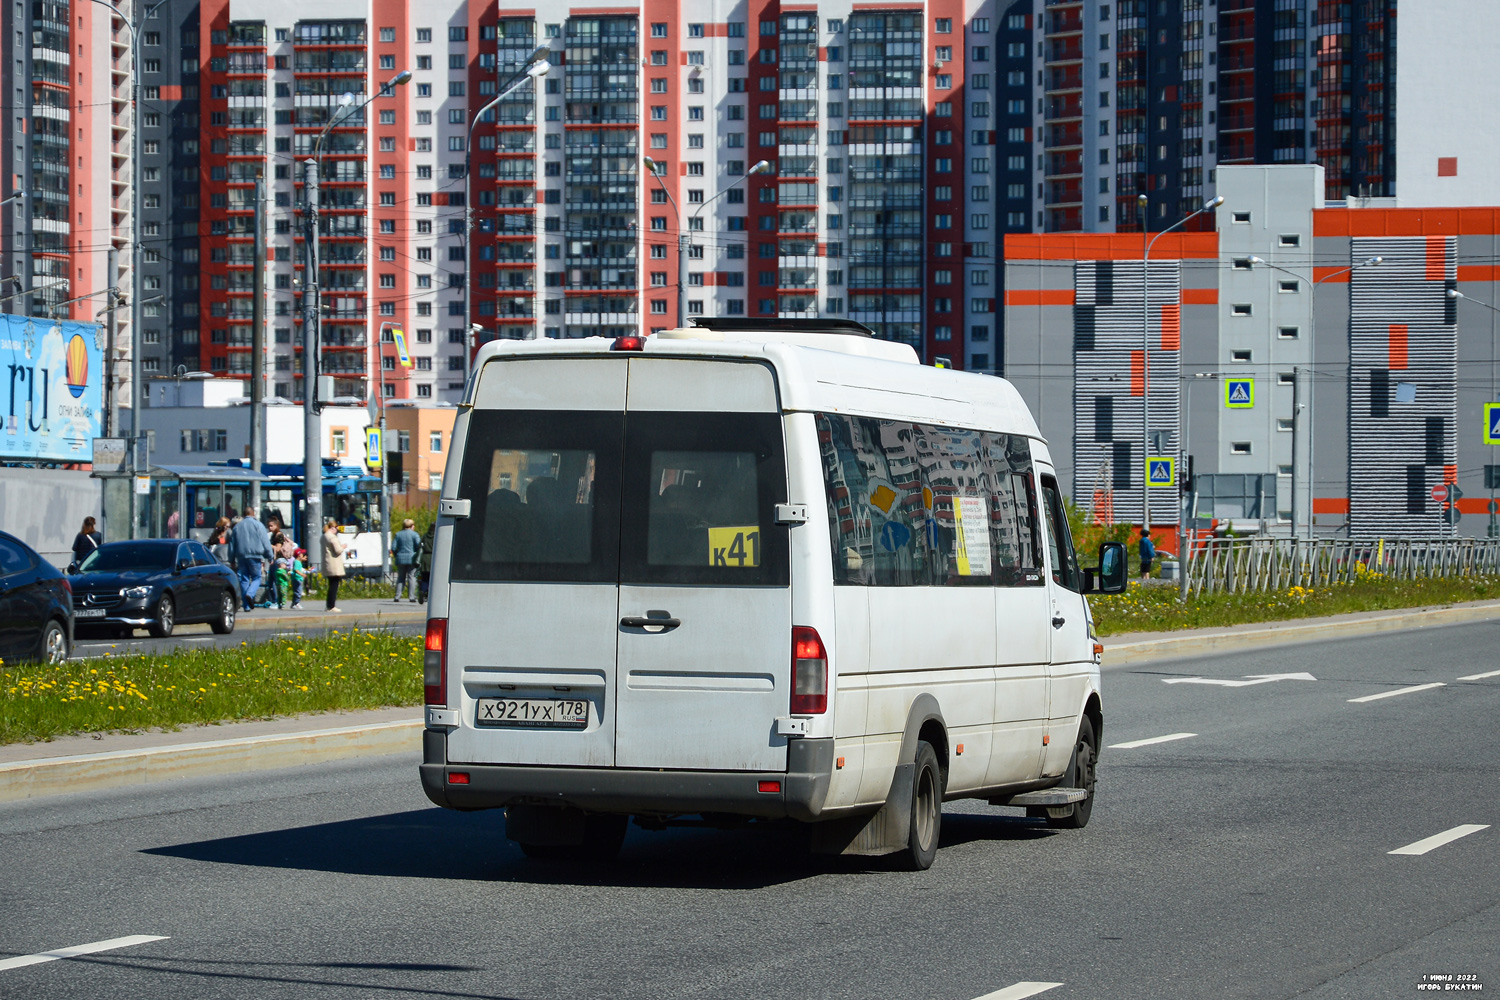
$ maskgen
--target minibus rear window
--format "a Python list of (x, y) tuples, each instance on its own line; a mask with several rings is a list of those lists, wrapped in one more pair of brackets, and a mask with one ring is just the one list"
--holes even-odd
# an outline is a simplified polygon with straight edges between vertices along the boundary
[(724, 585), (785, 585), (789, 578), (787, 528), (775, 524), (774, 505), (787, 500), (780, 414), (652, 412), (632, 412), (628, 415), (622, 529), (622, 582)]
[(501, 410), (475, 410), (472, 415), (460, 478), (459, 496), (471, 500), (473, 515), (456, 522), (452, 577), (456, 580), (614, 582), (618, 573), (619, 458), (623, 413)]

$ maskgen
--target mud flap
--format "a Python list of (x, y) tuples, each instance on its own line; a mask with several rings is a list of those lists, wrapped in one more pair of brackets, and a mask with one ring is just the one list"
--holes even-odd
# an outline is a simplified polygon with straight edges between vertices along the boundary
[(852, 817), (816, 823), (811, 830), (811, 850), (816, 853), (875, 856), (893, 853), (907, 848), (910, 832), (915, 762), (897, 765), (886, 803), (873, 815)]

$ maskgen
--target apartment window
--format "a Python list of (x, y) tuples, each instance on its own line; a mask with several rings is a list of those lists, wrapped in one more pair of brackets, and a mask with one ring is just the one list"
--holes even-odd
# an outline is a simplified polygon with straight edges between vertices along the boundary
[(432, 33), (430, 28), (418, 28), (416, 31), (416, 43), (430, 43), (432, 40)]
[(704, 25), (701, 23), (692, 23), (688, 25), (688, 37), (693, 38), (700, 38), (704, 37)]
[(650, 92), (654, 94), (662, 94), (668, 92), (667, 81), (663, 78), (656, 78), (651, 80)]
[(379, 58), (379, 65), (381, 70), (395, 70), (395, 55), (381, 55)]
[(952, 22), (951, 18), (937, 18), (935, 21), (935, 32), (941, 34), (951, 33), (952, 29)]
[(467, 41), (468, 37), (467, 32), (467, 27), (450, 27), (448, 35), (450, 42), (458, 42)]
[(935, 105), (935, 115), (941, 117), (952, 117), (952, 101), (945, 101), (939, 102)]
[(1235, 363), (1251, 363), (1253, 359), (1253, 352), (1249, 350), (1235, 350), (1231, 352), (1231, 360)]
[(952, 78), (951, 74), (938, 74), (935, 79), (935, 85), (937, 89), (944, 90), (952, 88)]
[(935, 59), (939, 62), (947, 62), (952, 60), (952, 50), (951, 46), (937, 46), (935, 50)]
[(1284, 247), (1296, 247), (1300, 246), (1300, 235), (1296, 234), (1280, 234), (1278, 240), (1279, 246)]
[(1237, 303), (1232, 306), (1232, 315), (1236, 317), (1248, 317), (1252, 315), (1252, 305), (1248, 303)]
[(663, 67), (667, 65), (667, 54), (665, 50), (653, 50), (650, 55), (651, 65), (654, 66)]
[[(432, 94), (431, 84), (425, 83), (418, 83), (416, 86), (416, 96), (419, 98), (430, 98)], [(394, 389), (393, 385), (386, 388)]]
[(1300, 283), (1294, 279), (1292, 280), (1278, 280), (1278, 293), (1293, 294), (1298, 293)]
[(665, 23), (651, 23), (651, 38), (668, 38), (668, 25)]
[(432, 70), (432, 56), (420, 55), (417, 58), (417, 70)]
[(1249, 224), (1251, 221), (1251, 213), (1247, 211), (1243, 212), (1237, 211), (1231, 213), (1231, 220), (1233, 224)]
[(395, 110), (381, 110), (379, 113), (379, 124), (384, 125), (395, 125), (396, 121)]
[(667, 148), (667, 137), (665, 133), (653, 133), (650, 138), (650, 146), (654, 149), (663, 149)]
[(696, 66), (700, 66), (704, 64), (704, 53), (700, 50), (687, 51), (687, 61), (688, 65)]
[(1252, 454), (1252, 447), (1251, 442), (1232, 442), (1230, 448), (1231, 454), (1236, 455), (1248, 455)]
[(395, 31), (394, 27), (383, 27), (379, 29), (379, 41), (382, 43), (395, 43)]
[(1278, 339), (1298, 339), (1299, 335), (1299, 328), (1295, 326), (1283, 326), (1278, 328)]

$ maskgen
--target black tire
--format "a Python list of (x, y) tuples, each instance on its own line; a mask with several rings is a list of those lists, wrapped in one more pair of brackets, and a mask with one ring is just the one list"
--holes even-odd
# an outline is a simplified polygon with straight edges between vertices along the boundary
[(919, 741), (916, 746), (914, 766), (909, 837), (907, 847), (900, 857), (904, 868), (915, 871), (928, 870), (935, 859), (941, 832), (941, 810), (944, 792), (943, 774), (933, 747), (925, 741)]
[(65, 624), (56, 619), (51, 619), (45, 625), (38, 642), (36, 659), (41, 662), (51, 664), (64, 663), (70, 656), (70, 645)]
[(175, 604), (170, 593), (164, 593), (159, 599), (154, 620), (148, 627), (149, 634), (156, 638), (167, 638), (171, 636), (174, 630), (176, 622), (175, 615)]
[(1061, 817), (1047, 816), (1047, 822), (1050, 827), (1061, 829), (1082, 829), (1088, 824), (1095, 796), (1096, 766), (1098, 757), (1097, 742), (1092, 721), (1086, 714), (1081, 720), (1079, 732), (1066, 775), (1058, 787), (1085, 788), (1088, 796), (1081, 802), (1075, 804), (1068, 815)]
[(217, 634), (229, 634), (233, 632), (239, 603), (233, 591), (225, 590), (221, 596), (220, 612), (210, 623), (212, 631)]
[(545, 861), (566, 861), (599, 864), (611, 861), (618, 855), (628, 828), (628, 816), (590, 813), (586, 816), (583, 843), (575, 845), (547, 845), (521, 842), (517, 844), (528, 858)]

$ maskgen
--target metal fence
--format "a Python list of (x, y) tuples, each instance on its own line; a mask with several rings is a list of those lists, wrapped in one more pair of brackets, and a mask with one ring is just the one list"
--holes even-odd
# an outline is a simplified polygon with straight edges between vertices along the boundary
[(1215, 538), (1192, 541), (1184, 564), (1184, 594), (1279, 591), (1298, 586), (1309, 589), (1350, 582), (1372, 573), (1399, 580), (1500, 574), (1500, 538), (1460, 538), (1454, 539), (1398, 538), (1367, 540), (1330, 539), (1300, 540), (1277, 538)]

